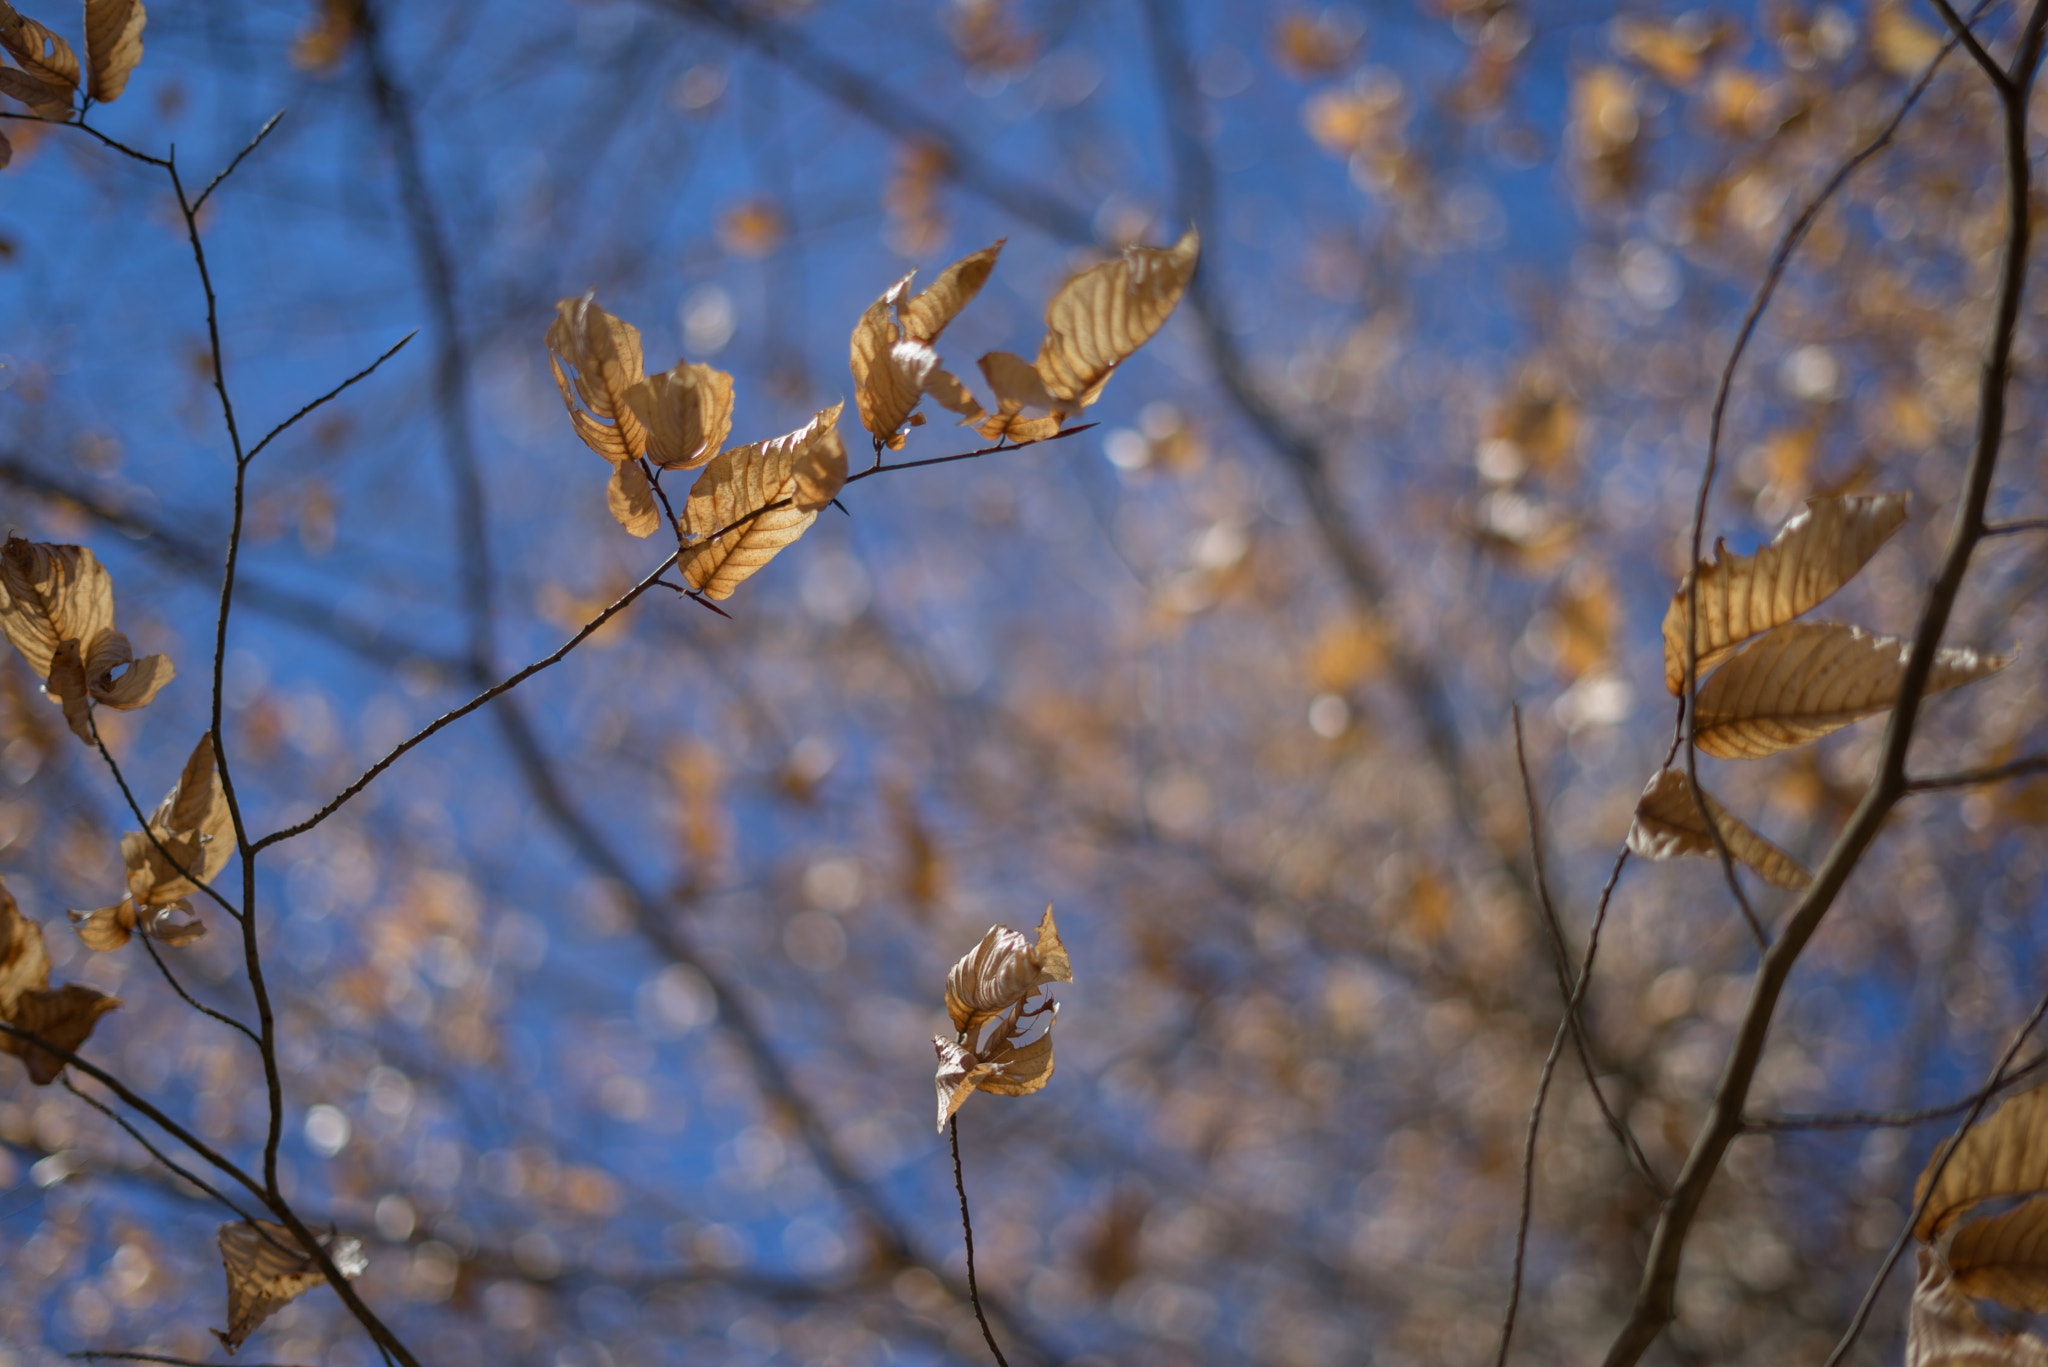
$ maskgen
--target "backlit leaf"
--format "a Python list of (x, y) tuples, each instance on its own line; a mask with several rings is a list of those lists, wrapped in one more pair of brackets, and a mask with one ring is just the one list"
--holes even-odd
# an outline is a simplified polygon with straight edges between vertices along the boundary
[(1152, 337), (1177, 307), (1199, 260), (1200, 240), (1192, 226), (1169, 248), (1128, 248), (1121, 258), (1087, 270), (1067, 283), (1052, 299), (1046, 310), (1047, 333), (1035, 366), (1048, 392), (1074, 411), (1092, 404), (1115, 367)]
[(615, 464), (607, 487), (607, 507), (614, 517), (632, 536), (644, 538), (652, 534), (660, 525), (661, 520), (647, 472), (636, 461), (628, 460)]
[[(1688, 855), (1714, 855), (1713, 831), (1699, 813), (1687, 775), (1675, 769), (1663, 770), (1653, 777), (1639, 801), (1627, 839), (1630, 850), (1645, 858), (1660, 861)], [(1810, 884), (1810, 875), (1794, 860), (1727, 812), (1709, 793), (1705, 802), (1732, 856), (1776, 886), (1797, 890)]]
[(900, 306), (900, 316), (905, 339), (928, 344), (935, 341), (951, 321), (979, 292), (991, 274), (1006, 239), (999, 239), (990, 246), (952, 263), (936, 277), (930, 286)]
[(945, 994), (948, 1012), (957, 1030), (967, 1034), (1012, 1008), (1049, 981), (1073, 982), (1070, 960), (1058, 934), (1050, 903), (1040, 921), (1035, 944), (1007, 926), (993, 925), (973, 951), (961, 958), (949, 972)]
[(66, 41), (41, 24), (18, 13), (4, 0), (0, 0), (0, 44), (26, 71), (75, 89), (78, 83), (80, 65)]
[(628, 389), (625, 396), (629, 409), (647, 433), (645, 454), (657, 464), (669, 469), (688, 470), (702, 467), (716, 456), (730, 432), (733, 417), (734, 395), (732, 375), (707, 365), (682, 362), (665, 372), (648, 377)]
[(124, 92), (131, 74), (143, 55), (142, 33), (146, 23), (146, 14), (141, 0), (85, 0), (85, 35), (89, 70), (88, 94), (94, 101), (113, 102)]
[(1905, 1359), (1906, 1367), (2048, 1367), (2048, 1345), (2030, 1334), (1999, 1332), (1986, 1325), (1934, 1250), (1922, 1247), (1918, 1252), (1918, 1279), (1911, 1305)]
[(943, 1132), (947, 1121), (976, 1089), (996, 1072), (996, 1066), (980, 1062), (958, 1043), (934, 1036), (933, 1041), (939, 1062), (935, 1080), (937, 1093), (937, 1129)]
[(2033, 1312), (2048, 1310), (2048, 1197), (2036, 1197), (2005, 1213), (1967, 1223), (1957, 1230), (1948, 1250), (1948, 1262), (1959, 1289), (1969, 1296), (1991, 1298), (2011, 1308)]
[(10, 67), (0, 67), (0, 94), (19, 101), (40, 117), (60, 120), (68, 118), (72, 111), (74, 94), (71, 87), (60, 82)]
[(987, 1054), (984, 1061), (998, 1069), (996, 1073), (979, 1082), (978, 1090), (997, 1095), (1024, 1096), (1042, 1090), (1050, 1080), (1054, 1070), (1052, 1036), (1049, 1029), (1035, 1040), (1015, 1047), (1004, 1045)]
[(1964, 1134), (1951, 1159), (1943, 1166), (1930, 1198), (1927, 1194), (1928, 1180), (1948, 1143), (1937, 1149), (1915, 1184), (1915, 1204), (1925, 1206), (1914, 1228), (1914, 1237), (1923, 1243), (1932, 1243), (1972, 1206), (1987, 1200), (2048, 1191), (2048, 1087), (2036, 1087), (2007, 1099)]
[[(121, 1001), (80, 983), (71, 983), (57, 989), (37, 989), (24, 992), (9, 1017), (9, 1023), (33, 1033), (64, 1051), (75, 1053), (90, 1036), (99, 1017), (123, 1005)], [(39, 1086), (51, 1083), (63, 1069), (66, 1063), (56, 1055), (12, 1035), (0, 1038), (0, 1050), (22, 1057), (32, 1082)]]
[(21, 653), (37, 679), (47, 678), (57, 646), (65, 640), (87, 640), (112, 627), (114, 612), (111, 580), (90, 549), (81, 546), (35, 543), (11, 535), (0, 553), (0, 630)]
[(895, 448), (902, 444), (897, 431), (917, 404), (918, 394), (902, 392), (900, 378), (891, 365), (891, 353), (902, 338), (894, 308), (913, 278), (914, 272), (901, 278), (864, 310), (853, 331), (850, 343), (850, 369), (856, 383), (856, 408), (864, 427), (874, 436)]
[(644, 378), (641, 338), (637, 329), (596, 306), (593, 295), (561, 299), (545, 339), (557, 383), (578, 435), (597, 453), (615, 463), (640, 457), (646, 453), (647, 431), (629, 405), (625, 395)]
[[(1850, 626), (1824, 623), (1779, 627), (1736, 655), (1700, 688), (1697, 705), (1697, 738), (1700, 751), (1721, 758), (1758, 758), (1814, 740), (1861, 718), (1892, 707), (1904, 676), (1911, 643), (1896, 638), (1876, 637)], [(1926, 685), (1929, 695), (1967, 684), (2004, 668), (2007, 659), (1960, 648), (1944, 648), (1937, 654)]]
[[(1714, 562), (1702, 562), (1698, 571), (1698, 628), (1694, 631), (1700, 676), (1743, 641), (1803, 614), (1846, 584), (1907, 518), (1907, 494), (1809, 499), (1806, 510), (1789, 521), (1770, 545), (1749, 556), (1731, 556), (1718, 543)], [(1663, 620), (1665, 680), (1673, 695), (1682, 690), (1685, 670), (1685, 628), (1690, 582), (1682, 582)]]
[[(682, 516), (684, 533), (692, 539), (681, 551), (678, 565), (691, 586), (713, 600), (723, 600), (785, 546), (797, 540), (816, 518), (816, 509), (797, 506), (799, 498), (812, 502), (830, 482), (831, 448), (839, 443), (836, 427), (842, 404), (818, 412), (807, 426), (780, 438), (728, 450), (706, 466), (690, 494)], [(808, 472), (806, 487), (800, 488), (799, 464)], [(844, 453), (840, 445), (837, 458), (843, 469)]]
[[(226, 1272), (228, 1328), (213, 1331), (230, 1353), (237, 1349), (272, 1313), (327, 1280), (313, 1258), (287, 1227), (265, 1220), (222, 1225), (216, 1237)], [(319, 1241), (343, 1275), (353, 1279), (368, 1265), (359, 1239), (329, 1234)]]

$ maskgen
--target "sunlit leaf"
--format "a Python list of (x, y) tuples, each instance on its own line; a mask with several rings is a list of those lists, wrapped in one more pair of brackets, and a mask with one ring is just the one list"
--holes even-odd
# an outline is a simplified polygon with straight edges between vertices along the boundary
[[(1698, 572), (1698, 625), (1695, 635), (1700, 675), (1744, 640), (1789, 621), (1822, 602), (1850, 580), (1907, 518), (1907, 494), (1809, 499), (1806, 510), (1789, 521), (1770, 545), (1749, 556), (1732, 556), (1718, 543), (1715, 561), (1701, 563)], [(1665, 680), (1673, 695), (1682, 690), (1685, 670), (1685, 628), (1690, 580), (1682, 582), (1665, 615), (1663, 626)]]
[(2048, 1367), (2048, 1345), (2030, 1334), (2000, 1332), (1986, 1325), (1968, 1299), (1968, 1294), (1950, 1274), (1935, 1251), (1924, 1247), (1918, 1250), (1918, 1279), (1910, 1309), (1905, 1361), (1907, 1367)]
[(0, 0), (0, 44), (26, 71), (75, 89), (79, 78), (79, 66), (76, 58), (66, 41), (41, 24), (18, 13), (4, 0)]
[(1164, 248), (1128, 248), (1121, 258), (1081, 272), (1055, 295), (1046, 310), (1047, 331), (1035, 366), (1049, 394), (1074, 411), (1092, 404), (1116, 366), (1152, 337), (1176, 308), (1197, 266), (1200, 249), (1199, 233), (1191, 226), (1173, 246)]
[(863, 311), (850, 339), (850, 369), (856, 383), (856, 408), (864, 427), (874, 436), (895, 448), (903, 445), (898, 430), (917, 404), (919, 395), (914, 384), (906, 393), (901, 376), (891, 363), (891, 354), (902, 338), (894, 308), (913, 278), (914, 272), (902, 277)]
[(1946, 1256), (1958, 1289), (1970, 1296), (1993, 1299), (2011, 1308), (2033, 1312), (2048, 1310), (2048, 1197), (2035, 1197), (2007, 1212), (1969, 1222), (1956, 1230)]
[(113, 102), (124, 92), (131, 74), (143, 55), (142, 33), (146, 23), (146, 14), (141, 0), (85, 0), (85, 35), (89, 70), (88, 95), (97, 102)]
[[(222, 1225), (216, 1237), (226, 1273), (228, 1328), (213, 1332), (231, 1354), (275, 1311), (327, 1280), (312, 1256), (287, 1227), (265, 1220)], [(368, 1266), (359, 1239), (330, 1234), (320, 1239), (321, 1246), (345, 1277), (355, 1278)]]
[(1916, 1181), (1915, 1204), (1925, 1206), (1914, 1228), (1915, 1239), (1931, 1244), (1971, 1207), (1984, 1201), (2048, 1191), (2048, 1087), (2039, 1086), (2008, 1098), (1964, 1134), (1928, 1196), (1928, 1181), (1948, 1144), (1938, 1148)]
[(0, 630), (21, 653), (37, 679), (47, 678), (55, 651), (61, 642), (89, 640), (113, 626), (114, 608), (111, 580), (90, 549), (81, 546), (34, 543), (11, 535), (0, 553)]
[(646, 538), (662, 524), (653, 490), (646, 472), (637, 461), (627, 460), (614, 465), (607, 487), (607, 505), (610, 512), (625, 530), (635, 537)]
[(978, 1082), (978, 1090), (992, 1094), (1010, 1096), (1029, 1095), (1043, 1089), (1050, 1080), (1054, 1070), (1052, 1035), (1049, 1029), (1035, 1040), (1019, 1046), (1002, 1045), (986, 1055), (984, 1061), (998, 1071)]
[[(1894, 705), (1905, 671), (1911, 643), (1896, 638), (1876, 637), (1850, 626), (1822, 623), (1781, 626), (1738, 653), (1700, 688), (1697, 707), (1697, 742), (1702, 752), (1721, 758), (1758, 758), (1802, 744)], [(1928, 696), (1981, 679), (2005, 667), (2008, 659), (1962, 648), (1940, 649), (1927, 679)]]
[(1006, 239), (999, 239), (990, 246), (952, 263), (937, 276), (929, 287), (900, 305), (900, 318), (906, 340), (928, 344), (937, 340), (945, 328), (979, 292), (991, 274)]
[(1070, 960), (1058, 934), (1050, 903), (1040, 921), (1035, 944), (1007, 926), (993, 925), (973, 951), (962, 957), (949, 972), (945, 996), (949, 1014), (957, 1030), (967, 1034), (1015, 1006), (1049, 981), (1073, 982)]
[(682, 362), (665, 372), (650, 376), (629, 388), (625, 399), (635, 418), (647, 430), (646, 453), (655, 463), (669, 469), (688, 470), (701, 467), (716, 456), (730, 432), (733, 418), (734, 392), (732, 375), (705, 365)]
[[(1685, 773), (1667, 768), (1653, 777), (1639, 801), (1626, 841), (1631, 851), (1651, 860), (1667, 860), (1685, 855), (1715, 855), (1712, 830), (1700, 815)], [(1810, 875), (1794, 860), (1727, 812), (1709, 793), (1705, 802), (1732, 856), (1778, 887), (1799, 890), (1811, 883)]]
[[(815, 519), (820, 493), (831, 484), (832, 449), (836, 446), (839, 468), (844, 470), (844, 450), (835, 431), (842, 404), (819, 412), (808, 425), (783, 437), (728, 450), (707, 465), (691, 491), (682, 516), (684, 533), (691, 539), (680, 554), (679, 567), (691, 586), (713, 600), (723, 600), (785, 546), (797, 540)], [(813, 508), (799, 506), (798, 499), (816, 504)]]
[(25, 105), (40, 118), (64, 120), (72, 113), (74, 94), (71, 86), (15, 68), (0, 67), (0, 93)]
[(628, 403), (625, 395), (644, 378), (642, 347), (639, 331), (595, 304), (593, 295), (561, 299), (545, 339), (557, 383), (577, 433), (594, 452), (615, 463), (640, 457), (646, 453), (647, 431)]

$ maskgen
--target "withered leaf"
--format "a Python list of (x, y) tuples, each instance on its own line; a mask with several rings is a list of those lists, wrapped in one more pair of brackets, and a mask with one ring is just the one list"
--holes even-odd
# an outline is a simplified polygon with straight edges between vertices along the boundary
[[(1895, 703), (1911, 644), (1897, 638), (1877, 637), (1850, 626), (1821, 623), (1778, 627), (1733, 657), (1700, 688), (1697, 701), (1698, 745), (1702, 752), (1721, 758), (1758, 758), (1811, 741)], [(1934, 661), (1926, 691), (1931, 695), (1981, 679), (2005, 667), (2008, 659), (1963, 648), (1942, 648)]]
[[(92, 1033), (100, 1016), (123, 1005), (121, 1001), (80, 983), (71, 983), (55, 990), (33, 989), (21, 994), (8, 1018), (10, 1024), (33, 1033), (57, 1047), (74, 1054)], [(50, 1052), (10, 1034), (0, 1038), (0, 1050), (22, 1057), (32, 1081), (37, 1085), (48, 1085), (63, 1070), (65, 1062)]]
[[(830, 481), (835, 449), (841, 471), (846, 459), (835, 428), (843, 405), (819, 411), (806, 426), (780, 438), (727, 450), (706, 466), (691, 491), (682, 516), (685, 534), (694, 539), (679, 554), (679, 567), (691, 586), (713, 600), (723, 600), (784, 547), (800, 537), (838, 488)], [(829, 484), (833, 490), (820, 501), (815, 498)]]
[(1969, 1296), (1994, 1299), (2009, 1307), (2030, 1312), (2048, 1311), (2048, 1197), (2036, 1197), (2002, 1214), (1972, 1221), (1958, 1228), (1948, 1248), (1947, 1260), (1959, 1290)]
[(957, 1030), (969, 1034), (1018, 1004), (1049, 981), (1073, 982), (1070, 960), (1058, 934), (1050, 903), (1039, 924), (1036, 943), (1028, 942), (1022, 934), (1002, 925), (992, 926), (975, 949), (958, 961), (949, 972), (945, 995), (948, 1012)]
[[(639, 458), (646, 453), (647, 431), (625, 397), (644, 377), (641, 339), (637, 329), (598, 307), (592, 295), (560, 300), (545, 339), (558, 387), (577, 433), (594, 452), (615, 463)], [(565, 366), (573, 371), (573, 380), (563, 372)]]
[(89, 640), (114, 624), (111, 580), (90, 549), (79, 546), (36, 543), (11, 535), (0, 552), (0, 631), (20, 651), (38, 680), (47, 677), (57, 645), (66, 640)]
[(85, 0), (85, 33), (88, 63), (88, 94), (95, 102), (115, 101), (124, 92), (130, 76), (143, 54), (141, 35), (146, 23), (146, 14), (141, 0)]
[(60, 120), (67, 119), (72, 110), (74, 94), (71, 86), (15, 68), (0, 67), (0, 93), (25, 105), (39, 117)]
[[(285, 1226), (265, 1220), (222, 1225), (216, 1235), (227, 1278), (227, 1329), (213, 1331), (231, 1354), (274, 1312), (326, 1280), (311, 1254)], [(353, 1279), (368, 1266), (359, 1240), (330, 1233), (319, 1242), (344, 1276)]]
[(41, 24), (18, 13), (4, 0), (0, 0), (0, 44), (26, 71), (75, 89), (78, 83), (79, 67), (75, 56), (65, 40)]
[(1986, 1200), (2048, 1191), (2048, 1088), (2039, 1086), (2004, 1100), (1999, 1107), (1966, 1132), (1943, 1170), (1930, 1198), (1926, 1193), (1929, 1179), (1948, 1144), (1936, 1150), (1915, 1184), (1915, 1207), (1925, 1204), (1913, 1234), (1921, 1243), (1932, 1243), (1971, 1207)]
[(680, 362), (670, 370), (641, 380), (626, 391), (626, 403), (647, 433), (646, 454), (657, 464), (669, 469), (690, 470), (705, 465), (716, 456), (730, 432), (733, 417), (734, 391), (732, 375), (707, 365)]
[(942, 271), (926, 289), (899, 307), (904, 336), (909, 340), (928, 344), (935, 341), (954, 317), (972, 301), (989, 278), (1006, 239), (998, 239), (995, 243), (953, 263)]
[[(1715, 561), (1701, 563), (1697, 570), (1699, 619), (1695, 636), (1700, 676), (1744, 640), (1787, 622), (1816, 606), (1849, 581), (1907, 518), (1908, 494), (1808, 499), (1806, 510), (1789, 521), (1770, 545), (1749, 556), (1732, 556), (1717, 542)], [(1665, 681), (1673, 695), (1682, 690), (1685, 670), (1685, 624), (1690, 578), (1676, 592), (1663, 621)]]
[(1152, 337), (1176, 308), (1198, 263), (1200, 247), (1198, 232), (1191, 226), (1173, 246), (1165, 248), (1128, 248), (1121, 258), (1086, 270), (1067, 283), (1052, 299), (1046, 310), (1047, 331), (1035, 365), (1047, 391), (1071, 412), (1092, 405), (1115, 367)]
[(1905, 1367), (2048, 1367), (2048, 1345), (2029, 1333), (2002, 1333), (1985, 1324), (1935, 1251), (1924, 1247), (1918, 1250), (1918, 1278), (1910, 1310)]
[(660, 526), (660, 517), (650, 481), (646, 472), (636, 460), (625, 460), (614, 465), (607, 487), (607, 508), (626, 531), (635, 537), (646, 538)]
[(3, 132), (0, 132), (0, 170), (6, 169), (11, 163), (13, 152), (12, 145)]
[[(1682, 771), (1666, 768), (1653, 777), (1639, 800), (1626, 841), (1630, 850), (1647, 859), (1666, 860), (1687, 855), (1714, 855), (1713, 832), (1699, 814), (1688, 779)], [(1703, 795), (1731, 855), (1776, 886), (1799, 891), (1811, 883), (1810, 875), (1792, 858), (1731, 815), (1709, 793)]]
[(984, 1062), (997, 1068), (996, 1072), (978, 1083), (978, 1090), (997, 1095), (1024, 1096), (1043, 1090), (1055, 1071), (1050, 1028), (1036, 1039), (1026, 1044), (1014, 1046), (1004, 1043), (986, 1054)]
[(893, 448), (903, 445), (898, 430), (916, 406), (919, 396), (915, 385), (905, 394), (902, 373), (892, 363), (892, 352), (903, 339), (894, 308), (912, 280), (914, 272), (903, 276), (864, 310), (851, 335), (849, 354), (850, 369), (856, 383), (855, 407), (865, 429)]
[(20, 913), (18, 906), (4, 882), (0, 882), (0, 1019), (11, 1019), (23, 993), (47, 986), (50, 966), (42, 931), (38, 924)]
[(974, 1091), (997, 1072), (996, 1066), (978, 1060), (959, 1044), (934, 1035), (933, 1041), (939, 1062), (935, 1080), (937, 1093), (937, 1128), (943, 1132), (947, 1122)]
[(158, 906), (138, 906), (136, 897), (130, 896), (115, 904), (90, 911), (67, 911), (83, 945), (96, 952), (108, 952), (122, 947), (138, 932), (168, 946), (178, 947), (192, 942), (206, 934), (206, 926), (197, 917), (189, 900), (180, 899)]
[(934, 367), (925, 378), (923, 390), (942, 406), (959, 415), (963, 425), (979, 421), (986, 411), (958, 379), (942, 367)]
[[(198, 891), (198, 882), (209, 882), (219, 873), (236, 847), (232, 819), (216, 763), (210, 732), (204, 733), (191, 752), (178, 780), (151, 816), (148, 832), (125, 832), (120, 841), (131, 900), (142, 908), (167, 907)], [(116, 914), (111, 923), (135, 929), (133, 912), (125, 918)], [(111, 934), (107, 918), (94, 922), (102, 934)], [(85, 937), (84, 924), (75, 912), (72, 917)], [(114, 909), (104, 908), (89, 918)]]

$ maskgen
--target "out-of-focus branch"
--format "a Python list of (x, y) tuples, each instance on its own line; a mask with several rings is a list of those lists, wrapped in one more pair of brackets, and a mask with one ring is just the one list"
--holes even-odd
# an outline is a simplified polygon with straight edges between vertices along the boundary
[(1786, 1133), (1838, 1131), (1879, 1128), (1905, 1128), (1958, 1115), (1978, 1105), (1985, 1097), (2010, 1088), (2048, 1066), (2048, 1054), (2042, 1054), (2020, 1066), (2005, 1072), (1990, 1086), (1944, 1105), (1916, 1110), (1880, 1112), (1834, 1112), (1745, 1117), (1742, 1130), (1748, 1133)]
[(1929, 792), (1983, 786), (2048, 771), (2048, 756), (2029, 756), (2008, 763), (1983, 769), (1930, 776), (1908, 780), (1905, 785), (1906, 792)]

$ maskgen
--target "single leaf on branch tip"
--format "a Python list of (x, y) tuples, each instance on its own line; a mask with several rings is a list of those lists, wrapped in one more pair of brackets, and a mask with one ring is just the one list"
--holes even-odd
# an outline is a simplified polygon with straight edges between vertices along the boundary
[(1047, 332), (1035, 366), (1050, 394), (1073, 411), (1093, 404), (1114, 368), (1151, 338), (1177, 307), (1199, 261), (1200, 236), (1191, 226), (1174, 245), (1163, 248), (1128, 248), (1121, 258), (1082, 272), (1056, 293), (1046, 309)]
[(69, 85), (22, 70), (0, 66), (0, 94), (13, 99), (26, 106), (40, 118), (66, 120), (73, 111), (74, 91)]
[(641, 538), (649, 537), (660, 525), (660, 517), (649, 478), (637, 460), (625, 460), (614, 465), (607, 487), (607, 506), (612, 515), (629, 534)]
[[(805, 427), (777, 439), (729, 449), (706, 466), (692, 489), (682, 515), (684, 534), (692, 539), (679, 551), (678, 566), (688, 583), (711, 600), (723, 600), (785, 546), (797, 540), (816, 518), (816, 508), (797, 507), (798, 498), (814, 499), (830, 483), (831, 447), (839, 443), (835, 427), (843, 404), (819, 411)], [(837, 458), (843, 468), (843, 444)]]
[(1041, 919), (1034, 942), (1004, 925), (992, 926), (975, 949), (957, 961), (948, 974), (945, 999), (950, 1018), (958, 1031), (969, 1034), (1012, 1008), (1048, 982), (1073, 982), (1070, 958), (1059, 936), (1050, 903)]
[[(562, 299), (545, 337), (555, 378), (578, 435), (594, 452), (615, 463), (641, 457), (646, 451), (647, 431), (626, 400), (627, 392), (644, 379), (642, 344), (638, 329), (598, 307), (592, 295)], [(564, 373), (565, 366), (574, 372), (573, 379)]]
[(646, 433), (646, 456), (664, 468), (682, 470), (698, 469), (715, 457), (732, 429), (734, 392), (732, 375), (707, 365), (682, 362), (669, 370), (640, 380), (626, 391), (625, 402)]
[(971, 1094), (997, 1072), (997, 1066), (981, 1062), (959, 1044), (935, 1035), (933, 1041), (939, 1062), (935, 1078), (937, 1097), (937, 1130), (944, 1131), (947, 1122), (960, 1108)]
[(77, 59), (65, 40), (38, 22), (18, 13), (4, 0), (0, 0), (0, 44), (26, 71), (75, 89), (78, 84), (79, 70)]
[(2048, 1192), (2048, 1088), (2039, 1086), (2008, 1098), (1964, 1135), (1928, 1195), (1929, 1179), (1950, 1145), (1946, 1142), (1935, 1151), (1915, 1184), (1915, 1205), (1923, 1210), (1914, 1228), (1914, 1237), (1923, 1243), (1933, 1243), (1971, 1207), (1986, 1200)]
[[(1864, 717), (1889, 709), (1897, 700), (1911, 646), (1899, 638), (1875, 636), (1849, 625), (1819, 623), (1778, 627), (1735, 655), (1699, 688), (1696, 709), (1696, 739), (1700, 751), (1718, 758), (1759, 758), (1812, 741)], [(1964, 648), (1942, 648), (1934, 660), (1925, 691), (1928, 696), (1978, 680), (2004, 668), (2009, 659)]]
[(146, 13), (141, 0), (85, 0), (85, 33), (88, 63), (88, 95), (97, 102), (113, 102), (124, 92), (130, 76), (143, 54), (141, 35), (146, 23)]
[[(327, 1280), (314, 1259), (288, 1227), (265, 1220), (222, 1225), (216, 1235), (227, 1279), (227, 1329), (213, 1331), (231, 1354), (275, 1311)], [(331, 1233), (319, 1241), (343, 1276), (353, 1279), (368, 1266), (360, 1240)]]
[(960, 259), (943, 270), (926, 289), (900, 305), (899, 310), (904, 336), (909, 340), (928, 344), (936, 340), (954, 317), (972, 301), (989, 278), (1006, 239), (999, 239), (990, 246)]
[(1972, 1221), (1957, 1228), (1946, 1255), (1958, 1289), (1970, 1296), (1996, 1300), (2010, 1308), (2032, 1312), (2048, 1311), (2048, 1197), (2035, 1197), (2002, 1214)]
[(1715, 561), (1700, 563), (1695, 574), (1682, 581), (1662, 622), (1666, 687), (1675, 695), (1682, 690), (1685, 671), (1685, 624), (1693, 579), (1697, 578), (1698, 616), (1695, 636), (1699, 675), (1745, 640), (1788, 622), (1817, 605), (1847, 583), (1907, 518), (1908, 494), (1817, 498), (1783, 527), (1770, 545), (1749, 556), (1728, 555), (1724, 543), (1717, 543)]
[[(1626, 840), (1630, 851), (1650, 860), (1666, 860), (1686, 855), (1715, 855), (1713, 831), (1700, 816), (1691, 785), (1683, 772), (1666, 768), (1653, 777), (1640, 799)], [(1701, 793), (1731, 855), (1776, 886), (1798, 891), (1811, 882), (1810, 875), (1791, 857), (1731, 815), (1711, 795)]]

